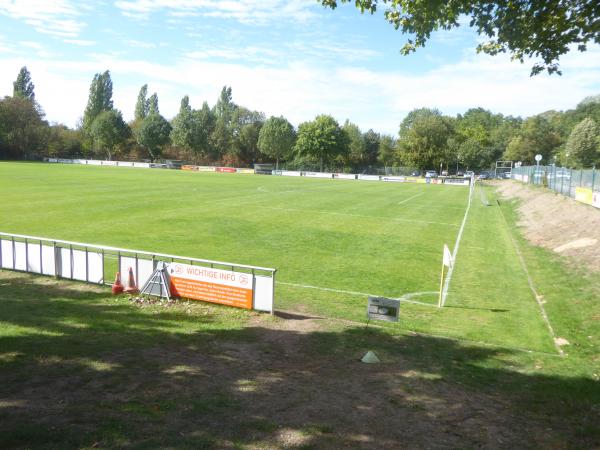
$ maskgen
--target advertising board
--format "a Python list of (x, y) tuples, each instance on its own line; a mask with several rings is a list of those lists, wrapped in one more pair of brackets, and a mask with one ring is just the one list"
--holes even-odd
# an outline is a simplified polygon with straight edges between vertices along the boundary
[(592, 205), (597, 208), (600, 208), (600, 192), (594, 192), (593, 194), (592, 201)]
[(361, 180), (372, 181), (379, 181), (380, 179), (380, 177), (376, 175), (367, 175), (359, 174), (357, 179)]
[(383, 181), (390, 182), (407, 182), (406, 177), (398, 176), (384, 176), (386, 177), (381, 177), (382, 182)]
[(199, 300), (247, 309), (253, 309), (253, 278), (250, 274), (178, 263), (172, 263), (168, 265), (171, 292), (173, 295), (195, 300)]
[(334, 173), (333, 176), (336, 179), (341, 179), (354, 180), (356, 179), (356, 175), (354, 174), (338, 173)]
[(590, 205), (594, 204), (593, 203), (593, 194), (592, 190), (588, 188), (578, 187), (576, 189), (576, 200), (583, 203)]
[(236, 171), (237, 173), (246, 174), (254, 174), (254, 169), (244, 168), (237, 168)]
[(459, 177), (453, 177), (451, 178), (446, 178), (443, 180), (444, 184), (455, 185), (469, 186), (471, 181), (467, 178)]
[(225, 173), (235, 173), (236, 171), (236, 169), (231, 167), (218, 167), (214, 169), (216, 172)]
[(205, 172), (214, 172), (216, 168), (212, 166), (198, 166), (198, 171)]
[(305, 172), (305, 176), (307, 177), (322, 178), (332, 178), (334, 174), (330, 173), (312, 172)]
[(198, 166), (190, 165), (182, 165), (181, 168), (181, 170), (188, 171), (198, 171)]

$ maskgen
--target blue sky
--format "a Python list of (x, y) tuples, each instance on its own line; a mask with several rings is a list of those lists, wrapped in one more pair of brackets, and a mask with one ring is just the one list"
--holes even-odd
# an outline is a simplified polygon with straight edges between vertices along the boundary
[(584, 96), (600, 94), (600, 48), (595, 46), (585, 53), (571, 53), (562, 59), (563, 76), (529, 76), (531, 63), (521, 64), (504, 55), (495, 57), (475, 54), (475, 47), (481, 38), (466, 25), (456, 30), (435, 33), (426, 47), (407, 57), (398, 54), (406, 39), (380, 16), (360, 15), (353, 5), (343, 5), (333, 12), (311, 0), (129, 0), (108, 1), (68, 0), (0, 0), (0, 95), (12, 95), (12, 83), (22, 65), (29, 67), (36, 89), (36, 96), (46, 112), (48, 120), (74, 126), (81, 115), (86, 104), (89, 85), (94, 74), (109, 69), (113, 78), (115, 106), (122, 110), (126, 119), (131, 119), (137, 94), (141, 85), (148, 83), (150, 93), (158, 92), (161, 113), (169, 118), (176, 114), (182, 95), (189, 95), (193, 106), (199, 108), (204, 100), (214, 104), (223, 85), (232, 86), (234, 102), (270, 115), (284, 115), (295, 125), (322, 113), (331, 114), (341, 122), (348, 118), (363, 129), (396, 134), (399, 122), (412, 109), (424, 106), (435, 107), (450, 115), (478, 106), (506, 114), (526, 116), (552, 109), (573, 108)]

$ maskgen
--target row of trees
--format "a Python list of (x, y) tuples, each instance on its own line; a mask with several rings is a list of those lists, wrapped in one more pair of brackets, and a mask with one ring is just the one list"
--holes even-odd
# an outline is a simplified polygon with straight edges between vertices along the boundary
[(587, 167), (600, 164), (600, 96), (587, 98), (574, 109), (564, 112), (550, 111), (525, 119), (495, 114), (481, 108), (475, 108), (454, 117), (445, 115), (436, 109), (422, 108), (411, 111), (401, 122), (397, 136), (382, 135), (371, 130), (363, 132), (348, 119), (342, 126), (330, 115), (319, 115), (314, 120), (302, 123), (296, 129), (283, 117), (266, 118), (264, 114), (234, 103), (231, 88), (225, 86), (213, 108), (205, 101), (199, 110), (193, 108), (187, 95), (182, 99), (178, 114), (170, 121), (160, 114), (158, 97), (156, 92), (149, 96), (147, 84), (141, 87), (135, 106), (134, 120), (125, 123), (121, 112), (113, 104), (113, 86), (109, 71), (96, 74), (91, 83), (87, 105), (79, 125), (74, 130), (59, 124), (49, 125), (44, 119), (44, 113), (37, 101), (29, 72), (23, 67), (14, 83), (13, 96), (0, 100), (0, 157), (15, 159), (38, 159), (42, 157), (79, 157), (109, 159), (155, 159), (163, 157), (186, 160), (198, 164), (249, 165), (256, 162), (284, 162), (291, 167), (334, 167), (339, 170), (360, 170), (368, 166), (407, 166), (421, 169), (458, 168), (484, 169), (492, 166), (497, 159), (505, 159), (532, 164), (537, 153), (542, 154), (545, 161), (575, 167)]

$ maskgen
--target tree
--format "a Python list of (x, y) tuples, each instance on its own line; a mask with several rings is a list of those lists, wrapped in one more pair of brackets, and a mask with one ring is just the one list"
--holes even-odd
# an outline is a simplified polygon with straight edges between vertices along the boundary
[(370, 129), (363, 135), (363, 139), (365, 144), (365, 159), (364, 163), (367, 165), (371, 165), (375, 163), (377, 159), (380, 149), (380, 135), (371, 129)]
[(382, 164), (386, 167), (392, 165), (396, 162), (397, 156), (397, 144), (395, 140), (392, 136), (387, 135), (383, 135), (380, 139), (379, 149), (378, 162)]
[(112, 160), (112, 155), (116, 146), (124, 142), (130, 135), (130, 129), (124, 121), (120, 111), (113, 109), (111, 110), (102, 112), (97, 116), (92, 125), (89, 132), (94, 142), (97, 151), (106, 150), (108, 161)]
[(258, 141), (258, 149), (264, 154), (276, 160), (276, 170), (278, 170), (279, 159), (286, 159), (290, 157), (296, 140), (296, 134), (293, 126), (283, 116), (277, 117), (271, 116), (264, 124), (260, 130)]
[(148, 114), (149, 106), (147, 98), (147, 93), (148, 87), (145, 83), (140, 89), (136, 103), (135, 107), (134, 118), (135, 121), (140, 121), (144, 119)]
[(206, 156), (211, 153), (210, 137), (215, 127), (215, 117), (207, 102), (204, 102), (201, 109), (193, 111), (193, 119), (192, 124), (193, 128), (191, 149), (198, 155)]
[(192, 109), (189, 103), (189, 98), (187, 95), (182, 98), (179, 113), (172, 119), (172, 128), (170, 136), (173, 145), (183, 148), (187, 150), (192, 150), (193, 142), (193, 119)]
[(243, 163), (247, 164), (255, 162), (259, 154), (258, 141), (260, 131), (265, 121), (265, 114), (257, 111), (252, 111), (244, 107), (239, 106), (233, 112), (230, 126), (233, 137), (232, 145), (229, 152), (230, 156)]
[(147, 104), (148, 102), (147, 111), (147, 115), (154, 114), (159, 114), (158, 97), (156, 93), (153, 93), (148, 99)]
[(232, 87), (223, 86), (222, 90), (215, 106), (215, 114), (218, 119), (222, 119), (225, 124), (229, 126), (234, 110), (238, 107), (232, 100)]
[(577, 167), (584, 168), (588, 168), (600, 164), (600, 128), (591, 118), (586, 118), (574, 127), (567, 141), (565, 149), (569, 160), (574, 162)]
[(26, 66), (23, 66), (20, 71), (17, 77), (16, 81), (13, 82), (13, 97), (19, 97), (25, 99), (35, 102), (34, 84), (32, 83), (30, 74)]
[(331, 161), (338, 156), (344, 155), (348, 153), (349, 139), (346, 133), (334, 118), (328, 115), (319, 115), (313, 121), (301, 123), (298, 129), (297, 140), (294, 149), (298, 156), (314, 158), (320, 161), (320, 170), (323, 171), (323, 163)]
[(347, 158), (348, 162), (355, 168), (365, 165), (366, 159), (366, 145), (359, 127), (348, 120), (346, 120), (342, 128), (348, 137), (348, 143), (349, 141)]
[(410, 0), (320, 0), (323, 5), (335, 9), (338, 3), (354, 2), (361, 12), (369, 12), (373, 14), (380, 6), (385, 5), (385, 19), (402, 32), (411, 36), (401, 50), (401, 54), (408, 54), (420, 47), (424, 47), (432, 32), (441, 29), (446, 30), (458, 27), (461, 16), (467, 16), (471, 19), (469, 25), (489, 41), (477, 45), (477, 51), (493, 55), (501, 53), (509, 53), (512, 58), (522, 62), (527, 58), (542, 59), (533, 65), (531, 74), (535, 75), (545, 70), (549, 73), (560, 73), (558, 59), (572, 48), (585, 51), (589, 42), (600, 43), (600, 32), (598, 25), (600, 18), (600, 3), (588, 0), (518, 0), (514, 1), (466, 0), (449, 1), (445, 0), (416, 1)]
[(404, 164), (424, 170), (438, 168), (441, 164), (450, 162), (449, 147), (448, 142), (454, 132), (449, 118), (443, 116), (438, 110), (424, 108), (411, 111), (402, 122), (400, 127), (399, 140), (400, 158)]
[(171, 126), (165, 118), (159, 114), (152, 113), (143, 119), (139, 127), (136, 132), (136, 139), (139, 145), (145, 148), (148, 152), (152, 161), (153, 161), (160, 155), (162, 147), (168, 144), (171, 130)]
[(17, 96), (13, 97), (6, 97), (0, 101), (0, 144), (3, 156), (7, 158), (32, 159), (39, 156), (41, 151), (44, 146), (47, 133), (47, 124), (43, 119), (42, 115), (34, 103), (27, 98)]
[(48, 130), (46, 148), (44, 156), (52, 157), (65, 158), (78, 157), (82, 155), (82, 141), (81, 132), (78, 130), (73, 130), (62, 124), (56, 124), (50, 126)]
[(109, 111), (113, 109), (113, 102), (112, 98), (113, 88), (110, 72), (108, 70), (101, 74), (95, 74), (90, 87), (88, 101), (83, 117), (83, 130), (88, 133), (94, 121), (99, 114), (105, 111)]
[(562, 142), (561, 138), (552, 127), (546, 118), (538, 115), (526, 119), (517, 134), (510, 140), (503, 158), (509, 160), (520, 161), (524, 164), (535, 164), (535, 154), (541, 154), (544, 161), (550, 161), (550, 158), (555, 155)]

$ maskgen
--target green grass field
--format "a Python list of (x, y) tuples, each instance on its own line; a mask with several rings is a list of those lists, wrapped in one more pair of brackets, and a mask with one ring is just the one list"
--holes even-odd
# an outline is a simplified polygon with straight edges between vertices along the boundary
[(411, 298), (431, 306), (404, 303), (400, 328), (555, 354), (556, 350), (522, 270), (500, 207), (484, 207), (480, 201), (473, 202), (457, 259), (445, 310), (431, 307), (437, 303), (443, 243), (453, 247), (465, 212), (469, 189), (456, 186), (390, 183), (137, 169), (41, 164), (1, 163), (0, 168), (0, 189), (4, 196), (0, 208), (0, 231), (277, 268), (276, 308), (317, 313), (325, 316), (364, 321), (366, 294)]
[[(317, 329), (286, 329), (297, 321), (193, 302), (174, 306), (138, 308), (123, 298), (112, 299), (106, 289), (4, 271), (0, 272), (0, 446), (12, 447), (153, 446), (224, 448), (361, 448), (353, 433), (397, 439), (417, 447), (431, 447), (442, 441), (453, 447), (496, 447), (593, 448), (600, 444), (600, 325), (600, 284), (595, 276), (568, 265), (557, 255), (526, 242), (518, 232), (515, 202), (498, 202), (492, 186), (477, 186), (462, 238), (445, 308), (435, 308), (443, 243), (453, 246), (466, 209), (468, 190), (461, 187), (184, 172), (0, 162), (0, 231), (176, 254), (277, 268), (276, 308), (302, 316), (318, 315), (327, 319), (306, 321)], [(411, 298), (427, 304), (402, 303), (399, 324), (375, 323), (364, 329), (366, 293), (397, 297), (424, 292)], [(38, 420), (28, 403), (57, 401), (65, 396), (64, 414), (77, 424), (70, 432), (62, 422)], [(413, 432), (403, 436), (402, 428), (367, 426), (369, 417), (380, 417), (382, 425), (397, 412)], [(366, 349), (376, 350), (386, 363), (371, 372), (355, 362)], [(326, 411), (338, 402), (353, 410), (366, 413), (336, 421)], [(284, 429), (300, 433), (299, 445), (278, 442)], [(211, 421), (214, 416), (235, 424), (226, 432)], [(150, 433), (149, 426), (174, 427), (177, 433)], [(310, 405), (323, 395), (327, 405), (320, 410)], [(187, 417), (200, 421), (202, 434), (185, 421)], [(561, 356), (553, 338), (568, 340)], [(543, 298), (545, 319), (530, 286)], [(190, 393), (180, 381), (190, 378), (196, 381)], [(140, 376), (156, 380), (156, 386), (139, 383)], [(284, 411), (302, 411), (303, 417), (289, 417)], [(348, 385), (331, 386), (332, 380), (347, 380)], [(483, 190), (491, 206), (478, 201)], [(310, 390), (324, 382), (326, 392)], [(343, 401), (332, 392), (345, 392)], [(231, 350), (243, 345), (241, 354)]]

